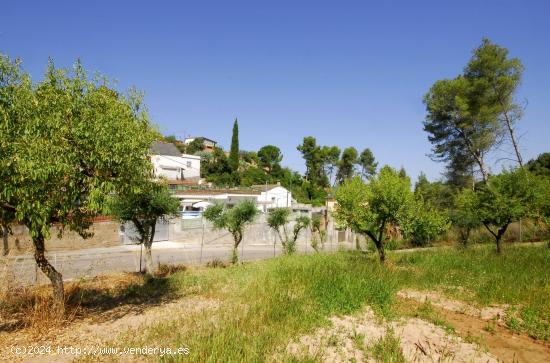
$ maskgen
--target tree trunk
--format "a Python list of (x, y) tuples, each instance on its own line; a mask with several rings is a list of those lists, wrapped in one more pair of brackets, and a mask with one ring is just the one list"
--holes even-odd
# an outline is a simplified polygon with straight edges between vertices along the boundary
[(506, 231), (508, 226), (508, 224), (506, 224), (506, 225), (499, 229), (496, 237), (496, 241), (497, 253), (500, 254), (502, 253), (501, 241), (502, 237)]
[(37, 265), (41, 270), (49, 279), (51, 283), (54, 300), (62, 313), (64, 310), (64, 289), (62, 276), (48, 261), (45, 256), (45, 249), (44, 238), (42, 234), (40, 234), (36, 237), (33, 237), (33, 242), (35, 249), (34, 255), (35, 259)]
[(498, 229), (497, 233), (496, 233), (492, 231), (487, 223), (483, 223), (483, 224), (490, 233), (494, 236), (496, 243), (496, 250), (497, 254), (501, 254), (502, 252), (501, 240), (507, 229), (511, 221), (508, 221), (505, 225)]
[(234, 264), (238, 263), (238, 247), (242, 240), (242, 233), (238, 232), (233, 232), (234, 243), (232, 255), (231, 263)]
[(497, 254), (501, 254), (502, 253), (501, 242), (501, 236), (497, 236), (499, 237), (496, 237), (496, 248)]
[(3, 245), (3, 254), (4, 256), (8, 255), (9, 251), (8, 236), (9, 235), (7, 226), (3, 225), (1, 227), (0, 225), (0, 229), (2, 229)]
[(380, 259), (380, 262), (383, 263), (385, 262), (385, 253), (383, 244), (380, 241), (376, 243), (376, 246), (378, 250)]
[(146, 273), (153, 275), (155, 271), (153, 263), (152, 252), (152, 245), (154, 238), (156, 223), (157, 222), (152, 222), (150, 233), (147, 237), (149, 238), (144, 241), (145, 253), (145, 265)]

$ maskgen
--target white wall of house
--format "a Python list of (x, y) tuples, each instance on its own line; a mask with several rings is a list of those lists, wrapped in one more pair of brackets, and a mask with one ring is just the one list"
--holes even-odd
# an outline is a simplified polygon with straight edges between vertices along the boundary
[(163, 177), (170, 180), (191, 180), (200, 178), (200, 164), (201, 160), (199, 156), (183, 154), (181, 156), (155, 155), (150, 156), (154, 169), (155, 177)]
[(286, 208), (291, 207), (292, 201), (292, 195), (290, 191), (285, 188), (281, 186), (277, 186), (261, 193), (258, 197), (258, 203), (260, 206), (264, 206), (268, 209), (275, 208)]

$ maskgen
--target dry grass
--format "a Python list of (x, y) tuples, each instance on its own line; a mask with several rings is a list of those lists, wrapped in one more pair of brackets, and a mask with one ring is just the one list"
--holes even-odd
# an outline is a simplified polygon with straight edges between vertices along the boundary
[(91, 319), (108, 319), (109, 311), (122, 305), (129, 305), (144, 308), (148, 305), (170, 300), (174, 295), (164, 277), (186, 269), (181, 266), (162, 267), (158, 278), (135, 273), (129, 273), (95, 277), (91, 279), (65, 283), (65, 314), (59, 314), (52, 298), (50, 285), (14, 287), (5, 288), (0, 291), (0, 331), (11, 332), (24, 329), (32, 335), (43, 335), (67, 325), (76, 320)]

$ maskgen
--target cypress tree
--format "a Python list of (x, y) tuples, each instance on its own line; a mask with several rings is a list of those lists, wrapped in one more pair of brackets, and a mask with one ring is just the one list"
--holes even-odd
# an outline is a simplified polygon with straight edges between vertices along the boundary
[(229, 163), (235, 174), (238, 172), (239, 162), (239, 148), (238, 123), (237, 119), (235, 119), (233, 127), (232, 136), (231, 146), (229, 158)]

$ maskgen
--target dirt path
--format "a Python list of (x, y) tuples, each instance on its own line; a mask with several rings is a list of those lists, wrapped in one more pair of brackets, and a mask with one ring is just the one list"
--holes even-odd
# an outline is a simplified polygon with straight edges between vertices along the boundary
[[(331, 326), (319, 329), (310, 335), (303, 336), (288, 345), (285, 350), (287, 355), (305, 359), (312, 359), (323, 362), (375, 362), (371, 348), (389, 335), (397, 339), (398, 347), (393, 348), (396, 353), (393, 359), (398, 355), (402, 356), (407, 362), (425, 362), (498, 363), (496, 357), (486, 352), (475, 343), (468, 342), (459, 336), (450, 334), (442, 328), (423, 320), (417, 318), (401, 319), (397, 321), (389, 322), (376, 318), (371, 309), (367, 308), (359, 314), (351, 316), (331, 317)], [(393, 349), (388, 345), (382, 345), (381, 349), (386, 351)]]
[(496, 306), (479, 309), (468, 305), (460, 301), (448, 299), (435, 292), (425, 292), (410, 290), (404, 290), (398, 294), (411, 308), (418, 307), (428, 299), (431, 303), (439, 318), (451, 324), (459, 335), (478, 342), (502, 362), (550, 362), (550, 344), (535, 340), (527, 336), (513, 333), (503, 325), (503, 307)]

